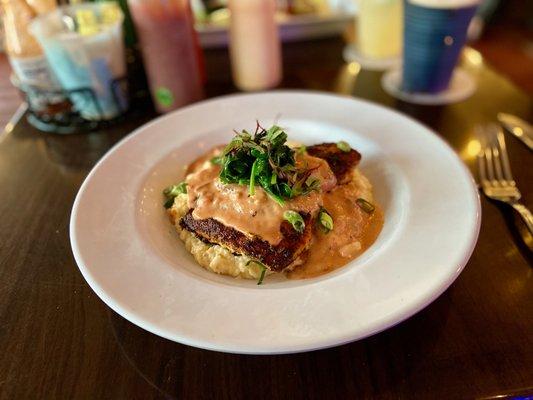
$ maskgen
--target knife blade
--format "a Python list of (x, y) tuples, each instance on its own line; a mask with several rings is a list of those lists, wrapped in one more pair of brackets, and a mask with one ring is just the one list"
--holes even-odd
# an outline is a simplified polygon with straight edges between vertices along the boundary
[(511, 133), (520, 140), (531, 150), (533, 150), (533, 127), (528, 123), (522, 119), (513, 115), (504, 113), (498, 113), (497, 117), (501, 124)]

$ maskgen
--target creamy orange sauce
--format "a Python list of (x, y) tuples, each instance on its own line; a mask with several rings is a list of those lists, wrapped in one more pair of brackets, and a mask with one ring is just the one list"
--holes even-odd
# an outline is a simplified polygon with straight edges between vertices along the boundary
[(313, 242), (308, 252), (306, 262), (287, 274), (290, 279), (303, 279), (319, 276), (343, 266), (360, 255), (374, 243), (382, 229), (384, 220), (382, 211), (378, 206), (371, 215), (351, 208), (334, 213), (328, 208), (334, 221), (334, 229), (326, 234), (318, 229), (314, 230)]
[[(273, 245), (277, 245), (282, 239), (280, 228), (285, 210), (292, 210), (315, 214), (322, 204), (322, 194), (316, 191), (287, 201), (281, 206), (270, 198), (260, 186), (255, 186), (255, 195), (249, 196), (249, 186), (233, 184), (222, 184), (218, 178), (221, 167), (207, 161), (200, 163), (195, 162), (195, 169), (186, 177), (189, 207), (193, 209), (193, 218), (198, 219), (213, 218), (227, 226), (231, 227), (245, 234), (259, 237)], [(331, 182), (335, 178), (328, 165), (324, 160), (306, 155), (299, 158), (313, 169), (313, 173), (320, 178), (322, 182)]]
[(185, 174), (186, 175), (193, 173), (205, 167), (207, 162), (211, 160), (211, 159), (220, 155), (225, 146), (223, 145), (219, 145), (214, 147), (203, 155), (196, 159), (186, 167)]
[(271, 199), (261, 187), (256, 186), (254, 195), (250, 197), (248, 185), (222, 184), (218, 178), (221, 167), (210, 162), (211, 157), (220, 154), (220, 146), (194, 162), (187, 169), (188, 206), (193, 209), (193, 217), (197, 219), (213, 218), (226, 225), (246, 234), (259, 237), (273, 245), (278, 244), (282, 239), (280, 228), (285, 210), (296, 210), (316, 215), (321, 205), (328, 211), (334, 222), (334, 229), (328, 233), (324, 233), (316, 225), (313, 229), (313, 241), (308, 251), (306, 262), (287, 274), (289, 278), (308, 278), (320, 275), (340, 267), (361, 254), (375, 241), (383, 226), (383, 212), (377, 207), (371, 215), (363, 211), (355, 202), (361, 195), (362, 189), (354, 182), (337, 186), (335, 177), (325, 160), (307, 155), (299, 155), (296, 162), (299, 167), (304, 165), (313, 170), (312, 174), (320, 179), (322, 190), (289, 200), (283, 207)]

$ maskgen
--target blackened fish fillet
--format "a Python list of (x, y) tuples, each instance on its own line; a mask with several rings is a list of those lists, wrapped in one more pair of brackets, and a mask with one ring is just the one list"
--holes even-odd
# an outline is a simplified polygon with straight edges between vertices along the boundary
[(251, 237), (223, 224), (212, 218), (199, 220), (192, 217), (192, 210), (189, 210), (187, 214), (181, 219), (180, 224), (181, 227), (193, 233), (199, 238), (207, 242), (222, 245), (230, 249), (232, 252), (246, 255), (261, 262), (267, 266), (273, 271), (281, 271), (293, 263), (310, 245), (312, 234), (312, 219), (311, 214), (300, 213), (305, 223), (305, 230), (301, 233), (296, 232), (291, 224), (285, 221), (281, 224), (281, 231), (283, 238), (280, 243), (274, 246), (261, 238)]
[(326, 160), (329, 166), (336, 177), (338, 184), (341, 184), (349, 182), (351, 178), (351, 172), (359, 163), (361, 159), (361, 154), (354, 149), (350, 149), (350, 151), (346, 152), (339, 149), (336, 143), (323, 143), (307, 147), (306, 150), (309, 155)]

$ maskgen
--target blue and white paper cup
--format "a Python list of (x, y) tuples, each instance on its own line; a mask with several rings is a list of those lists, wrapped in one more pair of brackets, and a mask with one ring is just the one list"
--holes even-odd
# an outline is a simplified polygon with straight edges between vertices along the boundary
[(63, 88), (69, 92), (70, 99), (83, 118), (91, 120), (106, 120), (114, 118), (126, 110), (128, 103), (126, 86), (116, 80), (126, 75), (126, 68), (122, 29), (123, 14), (118, 7), (114, 8), (109, 2), (100, 3), (84, 3), (68, 6), (63, 6), (52, 12), (38, 17), (30, 24), (30, 30), (42, 46), (51, 67)]
[(406, 92), (437, 93), (447, 89), (461, 51), (466, 41), (467, 29), (480, 1), (478, 0), (404, 0), (404, 32), (402, 90)]

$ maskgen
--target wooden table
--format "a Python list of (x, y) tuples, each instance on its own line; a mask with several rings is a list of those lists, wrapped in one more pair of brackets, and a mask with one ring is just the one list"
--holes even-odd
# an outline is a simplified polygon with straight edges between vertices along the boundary
[[(350, 399), (354, 398), (459, 399), (487, 397), (511, 393), (533, 393), (533, 285), (532, 256), (526, 245), (532, 243), (513, 213), (482, 198), (483, 218), (478, 245), (461, 276), (440, 298), (417, 315), (391, 329), (364, 340), (331, 349), (294, 355), (250, 356), (215, 353), (173, 343), (142, 330), (111, 311), (89, 288), (75, 265), (70, 248), (68, 228), (71, 207), (76, 192), (93, 164), (112, 144), (152, 115), (148, 111), (144, 117), (129, 118), (127, 123), (105, 131), (63, 137), (39, 132), (22, 120), (0, 139), (0, 376), (0, 399), (149, 399), (153, 398), (204, 399)], [(479, 73), (479, 88), (475, 95), (463, 103), (440, 107), (416, 106), (392, 99), (381, 90), (379, 73), (358, 70), (357, 65), (342, 63), (340, 40), (326, 40), (310, 43), (293, 44), (285, 47), (285, 87), (332, 91), (370, 99), (409, 114), (438, 131), (471, 166), (476, 148), (473, 125), (493, 120), (497, 111), (506, 111), (531, 119), (531, 99), (492, 70), (484, 66), (478, 53), (470, 52), (465, 62)], [(533, 207), (533, 154), (510, 136), (508, 142), (514, 175), (529, 207)], [(207, 53), (209, 96), (236, 91), (230, 83), (227, 52), (219, 50)]]

